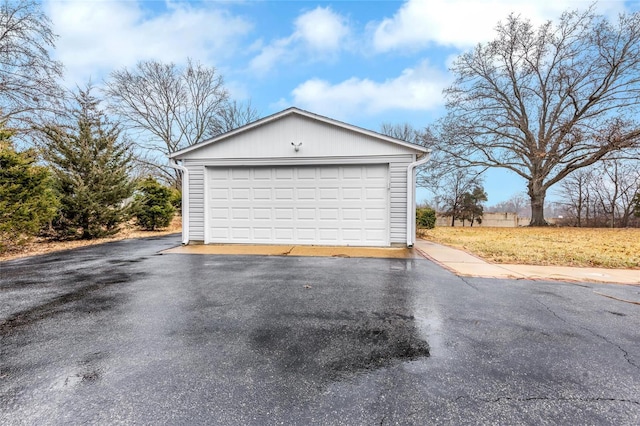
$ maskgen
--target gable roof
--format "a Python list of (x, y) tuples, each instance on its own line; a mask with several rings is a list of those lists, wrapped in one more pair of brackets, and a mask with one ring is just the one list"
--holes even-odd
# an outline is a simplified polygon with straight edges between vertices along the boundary
[(250, 131), (264, 125), (294, 114), (315, 120), (378, 139), (390, 143), (406, 147), (422, 153), (426, 153), (428, 148), (398, 139), (356, 126), (352, 125), (320, 115), (294, 107), (291, 107), (284, 110), (217, 136), (177, 151), (169, 155), (169, 158), (175, 158), (185, 154), (245, 132)]

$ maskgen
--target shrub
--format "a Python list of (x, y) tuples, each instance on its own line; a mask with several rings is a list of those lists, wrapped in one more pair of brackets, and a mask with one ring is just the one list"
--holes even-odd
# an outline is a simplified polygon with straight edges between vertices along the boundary
[(435, 210), (429, 207), (418, 207), (416, 210), (416, 223), (418, 228), (422, 228), (431, 229), (435, 228), (436, 218), (436, 214)]
[(176, 212), (171, 200), (175, 198), (173, 191), (157, 182), (154, 178), (148, 177), (138, 184), (137, 192), (134, 198), (134, 213), (137, 225), (143, 229), (152, 231), (169, 226), (173, 217)]
[(52, 188), (51, 176), (48, 169), (35, 164), (36, 158), (34, 150), (16, 151), (8, 138), (12, 135), (0, 127), (0, 252), (26, 242), (38, 233), (42, 227), (54, 217), (57, 207), (57, 199)]

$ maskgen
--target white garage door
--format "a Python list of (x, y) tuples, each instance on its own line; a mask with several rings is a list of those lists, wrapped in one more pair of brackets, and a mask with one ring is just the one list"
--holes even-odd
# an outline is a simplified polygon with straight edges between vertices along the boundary
[(239, 243), (378, 246), (389, 246), (388, 213), (388, 164), (372, 165), (276, 167), (257, 167), (209, 168), (207, 174), (207, 225), (208, 231), (204, 241), (208, 243)]

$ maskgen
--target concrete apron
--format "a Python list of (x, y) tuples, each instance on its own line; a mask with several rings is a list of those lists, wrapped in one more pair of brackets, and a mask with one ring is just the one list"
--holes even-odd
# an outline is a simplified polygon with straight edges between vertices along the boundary
[(207, 245), (189, 245), (177, 247), (163, 251), (162, 253), (187, 254), (241, 255), (291, 256), (320, 257), (378, 258), (417, 259), (425, 258), (416, 250), (404, 248), (366, 247), (320, 246), (278, 245), (252, 245), (230, 244), (209, 244)]

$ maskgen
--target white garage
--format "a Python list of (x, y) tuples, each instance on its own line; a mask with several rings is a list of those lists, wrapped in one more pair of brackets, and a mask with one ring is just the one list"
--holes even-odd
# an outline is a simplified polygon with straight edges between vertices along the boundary
[(295, 108), (291, 108), (225, 134), (177, 152), (171, 156), (172, 163), (183, 172), (183, 243), (277, 244), (367, 246), (412, 246), (415, 231), (414, 168), (426, 160), (424, 148)]

